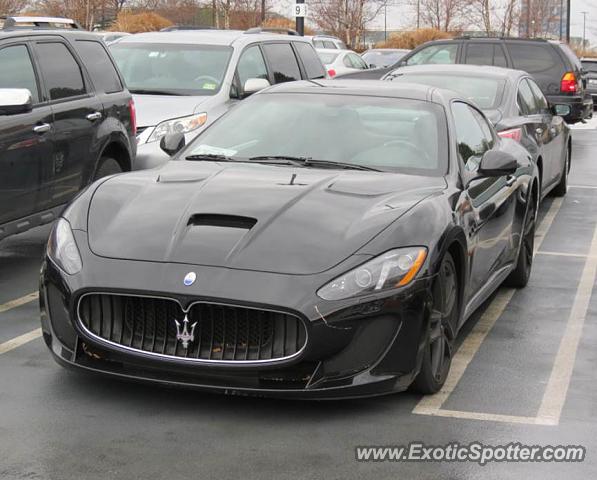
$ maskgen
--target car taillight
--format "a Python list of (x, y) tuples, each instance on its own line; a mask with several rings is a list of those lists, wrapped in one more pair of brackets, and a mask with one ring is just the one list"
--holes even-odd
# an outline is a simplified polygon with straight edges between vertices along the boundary
[(136, 136), (137, 132), (137, 127), (136, 110), (135, 105), (133, 100), (132, 99), (129, 101), (129, 105), (130, 119), (133, 136)]
[(509, 138), (514, 140), (518, 142), (520, 142), (522, 137), (522, 129), (520, 128), (515, 128), (511, 129), (505, 130), (498, 132), (499, 136), (503, 138)]
[(572, 72), (566, 72), (562, 78), (561, 83), (561, 92), (566, 93), (573, 93), (577, 91), (577, 80), (575, 74)]
[(328, 75), (332, 78), (336, 75), (336, 71), (333, 69), (329, 69), (328, 71)]

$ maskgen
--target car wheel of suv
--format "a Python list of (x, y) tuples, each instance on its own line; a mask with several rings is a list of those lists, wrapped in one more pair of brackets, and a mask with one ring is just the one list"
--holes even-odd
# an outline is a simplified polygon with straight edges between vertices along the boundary
[(531, 198), (528, 210), (523, 233), (522, 242), (519, 251), (516, 267), (504, 281), (504, 285), (513, 288), (524, 288), (527, 284), (531, 274), (533, 260), (534, 250), (535, 229), (537, 214), (537, 203), (535, 198)]
[(456, 316), (458, 315), (459, 289), (458, 279), (455, 264), (450, 253), (448, 252), (442, 261), (437, 279), (433, 287), (433, 309), (431, 315), (427, 343), (420, 372), (412, 384), (412, 389), (423, 394), (432, 394), (438, 392), (445, 383), (451, 365), (453, 341), (453, 331), (452, 326), (456, 324)]
[(109, 157), (101, 157), (94, 179), (95, 180), (111, 175), (123, 172), (122, 171), (122, 168), (119, 162), (113, 158)]
[(570, 149), (566, 148), (566, 155), (563, 169), (560, 181), (553, 191), (554, 195), (558, 197), (561, 197), (566, 195), (568, 188), (568, 176), (570, 168), (570, 163), (569, 150)]

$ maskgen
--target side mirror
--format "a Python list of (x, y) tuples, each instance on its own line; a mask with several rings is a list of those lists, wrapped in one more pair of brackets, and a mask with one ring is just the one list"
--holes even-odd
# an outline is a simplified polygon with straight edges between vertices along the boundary
[(250, 78), (246, 80), (246, 81), (243, 87), (243, 95), (245, 97), (258, 92), (270, 86), (270, 82), (266, 79), (260, 78)]
[(371, 63), (367, 65), (369, 66), (368, 67), (371, 69), (377, 68), (376, 64)]
[(494, 177), (514, 174), (518, 168), (518, 162), (515, 157), (505, 152), (497, 150), (488, 150), (483, 156), (479, 166), (478, 173), (483, 176)]
[(31, 92), (27, 89), (0, 89), (0, 115), (10, 115), (27, 113), (32, 111), (32, 99)]
[(174, 155), (184, 148), (186, 143), (185, 136), (181, 133), (175, 133), (171, 134), (168, 134), (161, 138), (160, 143), (160, 147), (164, 152), (170, 156)]
[(570, 114), (571, 112), (571, 108), (569, 105), (561, 104), (555, 104), (551, 106), (551, 111), (553, 115), (561, 116), (564, 117)]

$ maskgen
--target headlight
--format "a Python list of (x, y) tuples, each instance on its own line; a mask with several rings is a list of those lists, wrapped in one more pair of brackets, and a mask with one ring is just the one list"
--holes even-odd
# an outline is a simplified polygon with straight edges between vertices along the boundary
[(425, 247), (409, 247), (392, 250), (381, 255), (337, 278), (317, 291), (318, 296), (326, 300), (340, 300), (363, 294), (402, 287), (410, 283), (422, 267), (428, 251)]
[(68, 274), (72, 275), (78, 273), (82, 268), (82, 262), (79, 251), (74, 239), (70, 225), (64, 218), (60, 218), (55, 224), (50, 235), (47, 248), (47, 254), (58, 266)]
[(157, 125), (147, 141), (148, 143), (160, 140), (165, 135), (173, 133), (180, 133), (185, 134), (197, 129), (205, 124), (207, 120), (207, 113), (203, 113), (169, 120), (162, 122)]

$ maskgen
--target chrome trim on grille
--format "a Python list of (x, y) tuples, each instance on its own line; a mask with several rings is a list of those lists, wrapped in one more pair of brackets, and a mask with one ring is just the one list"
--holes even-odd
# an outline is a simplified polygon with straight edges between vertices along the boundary
[[(115, 347), (120, 350), (132, 352), (143, 355), (188, 363), (197, 364), (212, 365), (216, 364), (229, 366), (238, 365), (273, 365), (286, 362), (297, 357), (303, 353), (309, 341), (309, 333), (306, 324), (300, 316), (289, 312), (267, 308), (261, 308), (231, 303), (204, 301), (201, 300), (190, 303), (185, 310), (178, 299), (171, 297), (109, 292), (95, 292), (87, 292), (80, 296), (77, 302), (77, 322), (79, 327), (90, 337), (96, 341), (103, 344)], [(150, 352), (133, 348), (102, 338), (88, 329), (84, 324), (81, 318), (80, 309), (82, 299), (90, 295), (111, 295), (125, 297), (148, 298), (163, 300), (172, 301), (178, 304), (184, 314), (187, 314), (194, 305), (201, 304), (215, 305), (242, 308), (258, 311), (265, 311), (293, 316), (302, 323), (305, 333), (305, 340), (303, 346), (295, 353), (289, 356), (272, 359), (252, 360), (216, 360), (189, 358)]]

